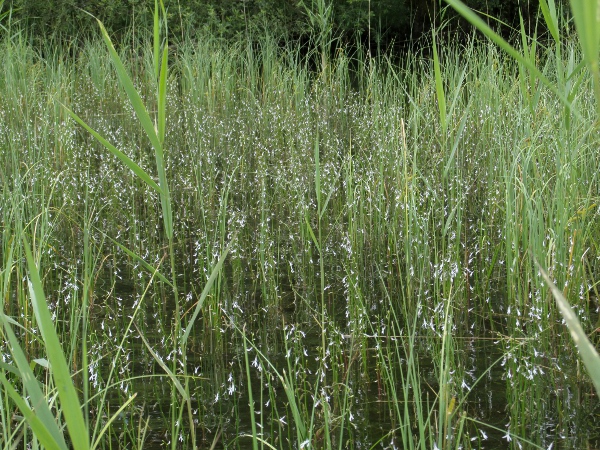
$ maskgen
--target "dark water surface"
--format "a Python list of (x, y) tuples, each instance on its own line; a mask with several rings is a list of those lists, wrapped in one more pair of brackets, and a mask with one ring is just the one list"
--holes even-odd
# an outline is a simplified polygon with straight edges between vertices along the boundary
[[(300, 300), (294, 293), (281, 294), (282, 301), (276, 309), (260, 306), (253, 309), (248, 305), (259, 301), (249, 292), (243, 302), (223, 299), (217, 312), (219, 327), (206, 328), (210, 310), (202, 315), (187, 355), (188, 373), (194, 377), (190, 383), (199, 447), (252, 449), (252, 434), (245, 363), (246, 352), (251, 366), (251, 383), (257, 422), (262, 422), (262, 438), (276, 447), (296, 448), (294, 424), (282, 384), (276, 377), (268, 378), (274, 367), (281, 375), (292, 368), (298, 399), (310, 407), (320, 368), (321, 332), (310, 314), (299, 310)], [(599, 408), (589, 386), (568, 383), (557, 385), (555, 372), (563, 363), (543, 356), (527, 385), (519, 385), (510, 374), (510, 356), (521, 344), (495, 331), (474, 327), (469, 335), (453, 335), (456, 379), (451, 373), (448, 385), (457, 393), (452, 406), (475, 421), (467, 421), (464, 430), (473, 449), (505, 449), (516, 440), (508, 434), (509, 424), (514, 433), (539, 444), (543, 448), (600, 448)], [(365, 334), (361, 340), (335, 330), (339, 364), (335, 368), (330, 364), (325, 376), (331, 394), (343, 388), (348, 390), (348, 416), (341, 448), (369, 449), (374, 448), (403, 448), (400, 425), (392, 412), (396, 408), (391, 402), (378, 357), (378, 348), (387, 346), (393, 350), (392, 342), (406, 340), (407, 336)], [(123, 357), (127, 362), (121, 370), (130, 377), (143, 376), (147, 378), (131, 380), (115, 391), (109, 402), (114, 410), (123, 402), (123, 394), (137, 393), (135, 412), (123, 413), (116, 423), (121, 434), (112, 437), (116, 446), (133, 437), (132, 430), (147, 422), (144, 448), (162, 448), (169, 442), (171, 391), (167, 377), (151, 356), (134, 329), (129, 336)], [(431, 357), (431, 340), (417, 331), (414, 341), (421, 384), (421, 402), (426, 411), (432, 411), (431, 421), (437, 420), (438, 409), (435, 402), (440, 389), (436, 365)], [(121, 315), (96, 307), (93, 323), (95, 333), (106, 333), (112, 327), (123, 329), (127, 323), (125, 311), (132, 311), (136, 304), (133, 299), (140, 296), (133, 284), (119, 280), (114, 296), (120, 300)], [(166, 326), (161, 320), (163, 306), (156, 303), (156, 296), (137, 312), (143, 316), (141, 331), (157, 352), (169, 362), (164, 354)], [(511, 417), (510, 398), (523, 399), (523, 411), (535, 405), (536, 424), (529, 422), (522, 428), (519, 420)], [(340, 418), (331, 421), (334, 446), (338, 445)], [(417, 420), (409, 403), (413, 434), (418, 433)], [(341, 310), (331, 323), (338, 326), (345, 321)], [(245, 344), (240, 333), (242, 328), (254, 346)], [(272, 367), (256, 356), (258, 349), (267, 358)], [(373, 307), (373, 317), (380, 318), (381, 310)], [(341, 406), (332, 400), (332, 414)], [(173, 305), (165, 305), (167, 316), (172, 313)], [(404, 387), (398, 381), (395, 389), (400, 393)], [(106, 374), (110, 367), (98, 367), (99, 371)], [(303, 355), (302, 363), (289, 362)], [(325, 331), (326, 341), (336, 340)], [(536, 448), (522, 441), (523, 448)], [(406, 370), (406, 359), (400, 362)], [(400, 410), (406, 405), (400, 400)]]

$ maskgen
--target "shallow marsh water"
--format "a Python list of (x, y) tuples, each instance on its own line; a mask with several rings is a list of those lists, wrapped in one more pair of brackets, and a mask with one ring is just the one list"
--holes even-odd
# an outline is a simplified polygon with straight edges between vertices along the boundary
[[(225, 324), (218, 332), (222, 334), (223, 346), (218, 356), (207, 349), (200, 338), (190, 349), (188, 361), (198, 379), (196, 383), (198, 418), (203, 430), (200, 447), (207, 447), (218, 441), (216, 448), (252, 449), (250, 419), (243, 359), (245, 350), (255, 358), (256, 352), (250, 348), (245, 349), (238, 335)], [(473, 449), (504, 449), (509, 445), (508, 426), (511, 422), (507, 390), (520, 389), (507, 378), (506, 362), (507, 343), (497, 334), (484, 332), (456, 338), (455, 353), (465, 368), (460, 390), (467, 397), (462, 407), (472, 417), (497, 429), (484, 426), (472, 427), (469, 437)], [(339, 351), (345, 367), (337, 369), (351, 373), (344, 386), (351, 391), (351, 422), (342, 448), (402, 448), (402, 441), (397, 432), (398, 424), (390, 412), (392, 402), (379, 372), (376, 346), (384, 345), (388, 340), (402, 340), (401, 336), (369, 336), (362, 341), (366, 362), (365, 367), (348, 367), (359, 352), (347, 335), (342, 337)], [(567, 403), (579, 405), (564, 417), (565, 410), (558, 409), (562, 395), (551, 384), (550, 372), (563, 364), (558, 361), (540, 361), (540, 371), (531, 378), (532, 384), (516, 394), (537, 397), (534, 404), (540, 417), (539, 422), (526, 425), (524, 437), (536, 435), (542, 448), (579, 448), (582, 444), (594, 449), (599, 445), (600, 426), (594, 418), (599, 409), (592, 399), (586, 399), (591, 393), (589, 387), (565, 385)], [(123, 390), (137, 392), (141, 403), (137, 413), (150, 423), (145, 448), (163, 448), (168, 434), (168, 423), (164, 416), (170, 405), (170, 392), (164, 388), (164, 375), (159, 378), (130, 383)], [(287, 402), (282, 386), (271, 387), (265, 381), (265, 369), (254, 359), (252, 385), (255, 400), (261, 392), (264, 403), (277, 403), (263, 412), (264, 436), (267, 441), (277, 443), (283, 448), (294, 448), (294, 439), (289, 437), (290, 419), (285, 406)], [(291, 306), (279, 313), (282, 324), (278, 325), (265, 313), (255, 313), (251, 319), (241, 314), (236, 320), (244, 323), (257, 346), (280, 371), (287, 367), (289, 357), (280, 342), (290, 339)], [(312, 323), (295, 323), (295, 337), (301, 341), (302, 353), (308, 357), (297, 368), (296, 381), (319, 372), (318, 354), (321, 336)], [(431, 358), (425, 335), (416, 336), (418, 352), (423, 355), (418, 362), (422, 386), (422, 403), (433, 403), (439, 390), (436, 368)], [(152, 360), (145, 353), (144, 345), (133, 337), (130, 346), (131, 376), (145, 376), (160, 373), (160, 369), (135, 362)], [(113, 444), (122, 444), (123, 435), (136, 413), (133, 417), (125, 416), (122, 426), (117, 422), (114, 432), (118, 437)], [(145, 336), (157, 343), (161, 342), (161, 335), (152, 332), (153, 323), (148, 320)], [(117, 406), (122, 400), (118, 394), (113, 399)], [(265, 322), (273, 325), (265, 331)], [(417, 417), (410, 417), (416, 424)]]
[[(111, 427), (102, 448), (191, 448), (188, 420), (165, 372), (139, 336), (143, 334), (153, 352), (188, 384), (199, 448), (304, 448), (535, 448), (598, 448), (598, 404), (554, 303), (532, 264), (532, 254), (545, 264), (567, 295), (592, 338), (596, 340), (599, 215), (598, 135), (591, 122), (593, 107), (584, 95), (575, 102), (581, 117), (568, 130), (554, 126), (565, 111), (551, 94), (543, 91), (533, 111), (517, 68), (485, 44), (443, 50), (451, 123), (445, 135), (438, 121), (432, 67), (427, 59), (411, 54), (398, 65), (385, 58), (369, 60), (340, 53), (320, 73), (310, 72), (298, 53), (265, 38), (261, 46), (224, 46), (213, 40), (183, 45), (177, 55), (169, 92), (166, 156), (174, 207), (177, 273), (182, 324), (188, 323), (217, 257), (231, 244), (227, 261), (204, 304), (185, 350), (174, 342), (175, 305), (169, 283), (159, 199), (68, 118), (56, 100), (66, 103), (96, 129), (151, 172), (152, 154), (115, 78), (102, 45), (86, 44), (77, 58), (40, 59), (27, 45), (4, 41), (0, 138), (2, 169), (3, 262), (14, 237), (25, 231), (34, 244), (45, 286), (74, 371), (81, 367), (80, 337), (85, 336), (89, 352), (90, 424), (102, 423), (135, 392), (136, 400)], [(4, 311), (35, 331), (25, 287), (25, 269), (17, 256), (11, 285), (3, 285)], [(134, 58), (123, 49), (144, 98), (153, 105), (149, 59)], [(89, 279), (90, 311), (82, 312), (83, 280)], [(1, 410), (5, 431), (13, 428), (10, 409)], [(30, 357), (37, 357), (42, 346), (31, 338)], [(263, 441), (252, 441), (252, 416)], [(107, 393), (105, 405), (92, 395)], [(183, 425), (173, 437), (173, 422)]]

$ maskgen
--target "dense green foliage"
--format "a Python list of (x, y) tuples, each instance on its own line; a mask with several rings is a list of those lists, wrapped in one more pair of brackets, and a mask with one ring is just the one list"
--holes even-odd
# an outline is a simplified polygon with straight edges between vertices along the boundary
[[(303, 36), (309, 30), (305, 7), (313, 8), (311, 0), (187, 0), (168, 0), (166, 4), (172, 36), (194, 37), (200, 31), (210, 30), (213, 34), (230, 38), (251, 29), (269, 29), (272, 33), (293, 36)], [(119, 36), (133, 24), (148, 26), (152, 19), (153, 0), (47, 0), (13, 0), (5, 3), (5, 8), (13, 7), (13, 20), (23, 22), (38, 38), (56, 34), (67, 38), (83, 33), (96, 32), (95, 22), (86, 12), (96, 16), (105, 23), (107, 29)], [(370, 29), (372, 42), (379, 36), (387, 42), (400, 41), (420, 36), (424, 31), (428, 31), (432, 23), (440, 20), (440, 9), (446, 6), (443, 1), (433, 0), (333, 0), (333, 23), (336, 30), (351, 35), (357, 32), (368, 40)], [(520, 11), (528, 22), (538, 15), (538, 0), (525, 1), (513, 0), (471, 0), (466, 3), (486, 15), (518, 28)], [(510, 33), (512, 29), (504, 27), (504, 32)]]
[[(23, 398), (46, 402), (61, 430), (68, 417), (49, 374), (58, 372), (44, 361), (48, 318), (37, 314), (44, 290), (80, 400), (90, 440), (96, 448), (209, 447), (215, 441), (232, 448), (259, 448), (263, 440), (275, 448), (370, 448), (379, 444), (405, 449), (506, 447), (531, 446), (577, 448), (597, 446), (596, 401), (550, 294), (533, 260), (541, 262), (572, 305), (587, 334), (597, 340), (600, 209), (597, 118), (590, 74), (577, 68), (582, 55), (573, 41), (536, 49), (530, 59), (572, 99), (569, 109), (528, 70), (492, 46), (472, 41), (439, 47), (434, 60), (415, 52), (398, 62), (382, 54), (368, 59), (365, 47), (343, 47), (332, 57), (318, 47), (302, 53), (294, 40), (279, 42), (269, 35), (227, 43), (208, 33), (180, 42), (161, 97), (149, 32), (142, 27), (118, 48), (125, 65), (117, 77), (104, 41), (80, 41), (80, 53), (50, 42), (42, 53), (23, 38), (27, 33), (3, 34), (0, 55), (0, 207), (2, 226), (0, 289), (5, 339), (1, 343), (0, 444), (5, 447), (40, 446), (21, 414)], [(122, 83), (122, 72), (130, 73), (150, 116), (159, 116), (166, 100), (164, 156), (137, 118)], [(141, 179), (72, 119), (64, 105), (74, 111), (164, 187), (160, 190)], [(213, 267), (228, 247), (226, 264), (207, 293), (203, 291)], [(165, 186), (169, 187), (173, 221), (168, 220)], [(16, 339), (27, 352), (17, 355)]]
[[(205, 31), (198, 40), (183, 37), (174, 53), (164, 39), (166, 11), (156, 0), (153, 32), (126, 32), (127, 44), (116, 50), (102, 24), (103, 47), (94, 40), (79, 41), (75, 54), (61, 39), (33, 47), (16, 28), (1, 41), (0, 125), (1, 237), (0, 445), (65, 450), (107, 448), (214, 448), (221, 439), (225, 448), (340, 448), (467, 449), (511, 444), (513, 448), (597, 447), (593, 405), (598, 403), (571, 347), (576, 345), (599, 394), (600, 358), (595, 348), (598, 314), (600, 182), (597, 159), (600, 106), (600, 6), (595, 0), (572, 4), (578, 42), (553, 1), (540, 3), (550, 36), (540, 50), (521, 21), (521, 48), (514, 48), (458, 0), (451, 5), (510, 56), (473, 39), (440, 47), (434, 32), (430, 59), (413, 53), (399, 63), (358, 43), (351, 48), (332, 36), (332, 11), (323, 0), (308, 16), (312, 31), (306, 46), (262, 33), (228, 43)], [(566, 336), (563, 318), (575, 343)]]

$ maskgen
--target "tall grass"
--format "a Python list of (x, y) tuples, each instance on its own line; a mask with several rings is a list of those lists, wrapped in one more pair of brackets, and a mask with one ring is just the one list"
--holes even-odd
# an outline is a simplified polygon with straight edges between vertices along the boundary
[[(594, 0), (570, 2), (578, 39), (583, 55), (583, 62), (575, 65), (574, 48), (567, 48), (568, 58), (563, 60), (562, 54), (564, 47), (562, 32), (565, 26), (554, 0), (539, 2), (544, 21), (552, 38), (550, 56), (554, 58), (556, 82), (551, 82), (536, 66), (537, 53), (535, 36), (530, 46), (521, 20), (522, 54), (496, 34), (459, 0), (449, 0), (450, 4), (486, 35), (522, 65), (527, 67), (529, 73), (521, 77), (530, 79), (529, 100), (531, 113), (535, 116), (540, 96), (540, 90), (535, 91), (534, 83), (540, 80), (562, 100), (564, 107), (561, 126), (555, 132), (561, 160), (556, 178), (556, 189), (553, 202), (546, 206), (540, 194), (525, 191), (526, 206), (531, 218), (533, 235), (524, 242), (524, 247), (530, 249), (535, 267), (530, 263), (528, 279), (534, 280), (536, 268), (548, 286), (569, 329), (598, 394), (600, 394), (600, 356), (584, 331), (576, 315), (566, 299), (574, 294), (571, 284), (574, 280), (581, 282), (581, 272), (585, 272), (584, 254), (590, 249), (583, 250), (580, 245), (590, 239), (586, 235), (591, 229), (584, 225), (582, 229), (578, 227), (578, 215), (586, 213), (597, 206), (595, 197), (590, 198), (591, 191), (569, 182), (570, 177), (578, 175), (576, 155), (578, 142), (565, 138), (571, 129), (571, 114), (579, 115), (579, 111), (575, 106), (578, 94), (582, 89), (583, 63), (587, 65), (596, 102), (596, 125), (600, 111), (600, 68), (599, 64), (600, 36), (600, 5)], [(550, 250), (544, 250), (546, 229), (539, 227), (546, 213), (553, 217), (559, 232), (552, 230)], [(567, 269), (557, 272), (554, 281), (542, 267), (554, 267), (557, 263)], [(566, 207), (567, 202), (574, 200), (580, 205), (576, 212)], [(587, 175), (596, 180), (597, 169)], [(538, 191), (543, 193), (546, 189), (545, 184)], [(535, 258), (546, 258), (541, 264)], [(598, 131), (595, 126), (587, 132)], [(559, 290), (555, 282), (565, 288)], [(542, 306), (545, 315), (549, 315)]]
[[(556, 46), (534, 46), (527, 35), (522, 36), (530, 63), (512, 60), (492, 45), (471, 39), (460, 45), (444, 44), (442, 29), (436, 34), (433, 54), (377, 55), (339, 43), (327, 25), (327, 3), (317, 2), (311, 16), (315, 27), (314, 52), (302, 53), (294, 42), (281, 42), (275, 35), (249, 36), (232, 45), (208, 36), (171, 47), (162, 38), (165, 25), (157, 3), (155, 27), (114, 48), (105, 32), (95, 41), (39, 50), (30, 47), (23, 32), (2, 36), (0, 122), (3, 332), (10, 344), (2, 344), (1, 446), (47, 445), (46, 428), (59, 447), (76, 443), (64, 437), (79, 410), (90, 447), (253, 448), (465, 448), (527, 446), (579, 448), (595, 442), (584, 421), (593, 408), (589, 378), (579, 370), (559, 311), (538, 274), (532, 253), (563, 289), (591, 339), (597, 318), (598, 186), (593, 75), (580, 70), (583, 56), (578, 46), (561, 35)], [(54, 326), (77, 397), (65, 392), (65, 366), (49, 358), (48, 317), (39, 316), (44, 297)], [(541, 76), (564, 89), (534, 89)], [(476, 350), (484, 342), (494, 349), (491, 355)], [(29, 411), (42, 416), (45, 429)]]

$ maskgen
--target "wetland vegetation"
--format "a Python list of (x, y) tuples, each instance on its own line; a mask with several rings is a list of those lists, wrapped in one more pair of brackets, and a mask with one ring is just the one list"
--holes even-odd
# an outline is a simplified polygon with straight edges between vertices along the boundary
[[(531, 64), (516, 61), (494, 45), (474, 36), (457, 43), (439, 29), (423, 52), (371, 55), (362, 44), (346, 45), (330, 33), (326, 7), (310, 16), (315, 32), (308, 47), (264, 33), (227, 44), (209, 35), (170, 46), (161, 38), (165, 26), (157, 9), (154, 30), (137, 30), (115, 50), (105, 34), (90, 40), (33, 47), (22, 30), (4, 30), (0, 44), (0, 178), (2, 333), (0, 369), (0, 445), (4, 448), (91, 448), (390, 449), (597, 448), (600, 443), (599, 399), (536, 260), (568, 299), (591, 342), (599, 342), (600, 205), (598, 111), (594, 95), (594, 72), (583, 68), (580, 46), (560, 17), (560, 38), (538, 42), (523, 34), (521, 53)], [(86, 127), (116, 147), (109, 150)]]

